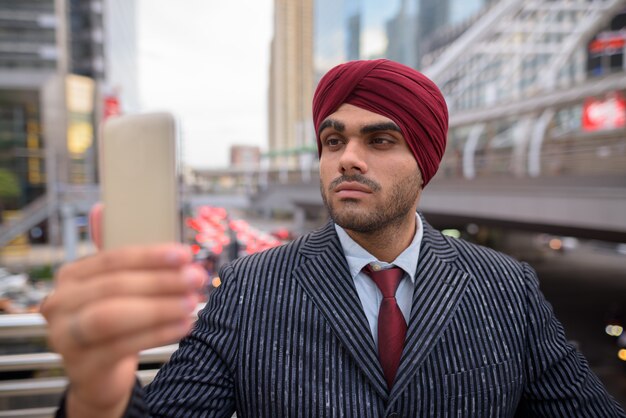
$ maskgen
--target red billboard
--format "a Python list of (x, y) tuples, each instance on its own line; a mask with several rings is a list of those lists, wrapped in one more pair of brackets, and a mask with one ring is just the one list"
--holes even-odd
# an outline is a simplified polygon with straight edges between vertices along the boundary
[(604, 98), (590, 98), (586, 99), (583, 106), (582, 123), (582, 129), (585, 131), (595, 131), (616, 129), (626, 126), (626, 100), (623, 95), (618, 92), (612, 92)]

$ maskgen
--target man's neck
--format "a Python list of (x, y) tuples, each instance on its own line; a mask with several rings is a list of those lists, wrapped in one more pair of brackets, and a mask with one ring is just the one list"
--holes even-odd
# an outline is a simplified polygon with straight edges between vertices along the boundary
[(380, 261), (391, 263), (410, 245), (416, 232), (416, 220), (414, 211), (409, 218), (404, 219), (400, 222), (389, 225), (382, 229), (367, 233), (344, 229), (349, 236), (357, 243)]

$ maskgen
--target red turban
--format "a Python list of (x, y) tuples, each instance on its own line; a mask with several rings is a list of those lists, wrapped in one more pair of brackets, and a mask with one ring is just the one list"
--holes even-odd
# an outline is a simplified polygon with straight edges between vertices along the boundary
[(448, 109), (442, 94), (436, 85), (424, 75), (414, 69), (386, 59), (352, 61), (333, 67), (320, 81), (313, 97), (313, 116), (317, 137), (318, 150), (321, 156), (321, 144), (318, 130), (324, 119), (337, 110), (342, 104), (347, 103), (384, 116), (395, 122), (400, 128), (414, 156), (421, 171), (425, 186), (435, 174), (445, 150), (448, 125)]

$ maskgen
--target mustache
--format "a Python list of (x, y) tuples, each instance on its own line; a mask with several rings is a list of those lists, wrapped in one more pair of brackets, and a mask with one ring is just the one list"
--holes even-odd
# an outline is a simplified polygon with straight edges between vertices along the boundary
[(367, 178), (360, 174), (356, 174), (352, 175), (343, 175), (337, 178), (331, 182), (328, 188), (330, 192), (344, 182), (354, 182), (362, 184), (366, 186), (375, 192), (380, 190), (381, 186), (377, 183), (372, 180)]

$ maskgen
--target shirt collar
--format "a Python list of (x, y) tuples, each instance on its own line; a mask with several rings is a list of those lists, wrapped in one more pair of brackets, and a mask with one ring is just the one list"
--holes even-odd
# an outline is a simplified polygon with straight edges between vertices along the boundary
[(388, 268), (392, 264), (400, 268), (409, 275), (410, 279), (414, 284), (419, 255), (420, 247), (423, 236), (423, 225), (420, 217), (416, 212), (416, 231), (410, 245), (391, 263), (386, 263), (378, 260), (372, 255), (352, 239), (343, 228), (335, 223), (334, 225), (340, 241), (353, 279), (357, 276), (366, 265), (372, 263), (380, 265), (383, 268)]

